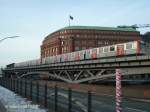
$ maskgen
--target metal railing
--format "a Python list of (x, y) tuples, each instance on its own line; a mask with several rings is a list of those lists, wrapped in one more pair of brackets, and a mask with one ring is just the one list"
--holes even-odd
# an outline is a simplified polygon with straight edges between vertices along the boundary
[(53, 112), (73, 112), (77, 111), (86, 112), (92, 112), (92, 93), (89, 91), (88, 91), (84, 93), (86, 96), (86, 100), (85, 104), (83, 104), (76, 99), (74, 99), (76, 98), (72, 95), (75, 94), (75, 90), (74, 92), (71, 88), (66, 89), (62, 88), (60, 88), (56, 85), (50, 86), (46, 83), (42, 83), (38, 81), (27, 80), (10, 78), (0, 78), (0, 85), (10, 90), (15, 92), (15, 93), (20, 95), (33, 101), (33, 103), (35, 103), (39, 104), (45, 108), (49, 108), (47, 109)]

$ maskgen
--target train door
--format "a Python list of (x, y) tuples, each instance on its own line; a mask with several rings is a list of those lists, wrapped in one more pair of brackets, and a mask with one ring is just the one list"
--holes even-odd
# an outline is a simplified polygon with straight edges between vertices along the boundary
[(65, 62), (68, 61), (68, 54), (64, 54), (64, 60)]
[(75, 53), (75, 60), (78, 60), (76, 61), (80, 60), (80, 55), (79, 51)]
[(98, 58), (97, 57), (97, 48), (93, 49), (92, 50), (92, 54), (91, 55), (92, 59)]
[(124, 44), (121, 44), (117, 45), (117, 56), (121, 56), (124, 55)]
[(87, 49), (86, 52), (85, 58), (87, 59), (91, 59), (91, 49)]

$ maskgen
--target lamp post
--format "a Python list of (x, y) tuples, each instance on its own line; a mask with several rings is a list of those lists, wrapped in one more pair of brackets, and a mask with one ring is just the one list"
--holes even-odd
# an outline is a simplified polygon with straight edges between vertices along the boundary
[(16, 38), (21, 36), (9, 36), (11, 37), (7, 37), (0, 39), (0, 43), (5, 40), (11, 38)]
[(0, 43), (1, 42), (7, 39), (12, 38), (16, 38), (20, 36), (9, 36), (11, 37), (6, 37), (2, 39), (0, 39)]

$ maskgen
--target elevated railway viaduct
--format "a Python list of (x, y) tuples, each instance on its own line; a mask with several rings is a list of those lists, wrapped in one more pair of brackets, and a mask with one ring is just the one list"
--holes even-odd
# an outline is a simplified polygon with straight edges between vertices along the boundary
[(72, 62), (58, 63), (46, 65), (33, 66), (29, 66), (17, 68), (7, 68), (3, 71), (5, 76), (8, 77), (16, 77), (21, 78), (26, 76), (35, 74), (46, 75), (53, 79), (58, 79), (66, 82), (73, 83), (79, 83), (90, 82), (90, 83), (107, 80), (107, 81), (112, 80), (114, 79), (115, 75), (115, 70), (116, 68), (120, 68), (122, 70), (123, 80), (132, 80), (145, 81), (149, 81), (150, 77), (150, 55), (144, 55), (140, 56), (133, 56), (119, 57), (115, 57), (100, 59), (91, 60), (87, 60)]

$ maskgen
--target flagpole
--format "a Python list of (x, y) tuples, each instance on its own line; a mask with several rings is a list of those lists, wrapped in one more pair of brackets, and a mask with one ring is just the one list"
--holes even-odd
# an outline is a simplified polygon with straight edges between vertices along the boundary
[(70, 14), (69, 16), (69, 27), (70, 25)]

